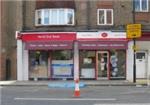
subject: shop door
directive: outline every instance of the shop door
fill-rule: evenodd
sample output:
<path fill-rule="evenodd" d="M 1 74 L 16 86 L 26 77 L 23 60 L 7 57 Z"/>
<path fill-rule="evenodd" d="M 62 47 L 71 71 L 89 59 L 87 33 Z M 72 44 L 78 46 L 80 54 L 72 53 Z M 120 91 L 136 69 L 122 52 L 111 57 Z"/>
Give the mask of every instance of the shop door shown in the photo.
<path fill-rule="evenodd" d="M 98 75 L 98 79 L 107 79 L 108 77 L 109 71 L 108 67 L 109 68 L 108 66 L 109 62 L 109 55 L 108 51 L 98 51 L 97 54 L 97 67 Z"/>
<path fill-rule="evenodd" d="M 146 67 L 147 63 L 146 65 L 147 61 L 147 58 L 146 51 L 140 51 L 136 52 L 136 78 L 146 78 Z"/>

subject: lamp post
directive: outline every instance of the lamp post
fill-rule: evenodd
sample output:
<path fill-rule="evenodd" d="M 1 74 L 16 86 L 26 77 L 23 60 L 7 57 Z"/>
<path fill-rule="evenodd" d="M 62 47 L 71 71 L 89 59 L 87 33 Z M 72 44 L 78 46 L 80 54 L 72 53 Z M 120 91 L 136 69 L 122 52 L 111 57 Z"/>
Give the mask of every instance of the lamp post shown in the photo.
<path fill-rule="evenodd" d="M 136 83 L 136 40 L 137 39 L 133 38 L 133 54 L 134 52 L 133 61 L 134 59 L 133 64 L 133 82 Z"/>
<path fill-rule="evenodd" d="M 127 27 L 127 38 L 129 38 L 133 39 L 133 82 L 136 83 L 136 38 L 140 38 L 141 36 L 141 24 L 128 24 Z"/>

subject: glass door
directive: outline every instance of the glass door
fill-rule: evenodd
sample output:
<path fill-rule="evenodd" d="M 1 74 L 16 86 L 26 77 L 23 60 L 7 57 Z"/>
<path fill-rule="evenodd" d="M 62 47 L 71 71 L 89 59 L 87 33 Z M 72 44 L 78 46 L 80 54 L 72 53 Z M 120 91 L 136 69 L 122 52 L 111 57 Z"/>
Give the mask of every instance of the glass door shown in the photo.
<path fill-rule="evenodd" d="M 108 68 L 109 60 L 109 55 L 108 51 L 98 51 L 97 54 L 97 71 L 98 79 L 107 79 L 107 78 L 109 75 L 109 66 Z"/>

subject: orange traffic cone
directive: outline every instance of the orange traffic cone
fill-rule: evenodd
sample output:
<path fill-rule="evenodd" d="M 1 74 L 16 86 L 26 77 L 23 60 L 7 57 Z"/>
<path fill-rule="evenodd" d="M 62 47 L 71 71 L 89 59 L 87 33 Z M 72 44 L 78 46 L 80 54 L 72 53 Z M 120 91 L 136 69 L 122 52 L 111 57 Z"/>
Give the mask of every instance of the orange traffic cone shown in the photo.
<path fill-rule="evenodd" d="M 79 80 L 77 80 L 79 79 L 75 80 L 75 86 L 74 97 L 80 97 L 80 95 L 79 84 Z"/>

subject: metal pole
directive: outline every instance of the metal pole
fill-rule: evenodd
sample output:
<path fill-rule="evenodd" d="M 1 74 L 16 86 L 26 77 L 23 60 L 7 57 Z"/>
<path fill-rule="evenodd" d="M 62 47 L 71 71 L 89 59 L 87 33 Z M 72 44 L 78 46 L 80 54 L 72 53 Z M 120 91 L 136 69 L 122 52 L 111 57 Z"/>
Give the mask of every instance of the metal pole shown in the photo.
<path fill-rule="evenodd" d="M 134 58 L 133 67 L 133 82 L 136 83 L 136 52 L 135 48 L 136 44 L 136 39 L 134 37 L 133 40 L 134 46 L 133 44 L 134 48 L 133 46 L 134 50 L 133 49 L 134 53 L 133 51 L 134 55 L 133 60 Z M 133 0 L 133 23 L 135 23 L 135 1 Z"/>
<path fill-rule="evenodd" d="M 134 50 L 134 54 L 133 61 L 134 59 L 133 66 L 133 82 L 136 83 L 136 48 L 135 50 L 136 46 L 136 40 L 137 39 L 133 38 L 133 43 L 134 41 L 133 50 L 134 48 L 133 52 Z"/>

